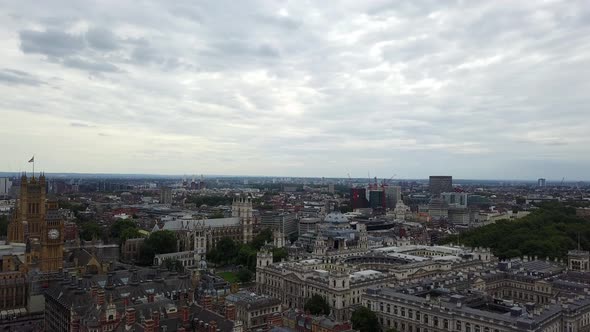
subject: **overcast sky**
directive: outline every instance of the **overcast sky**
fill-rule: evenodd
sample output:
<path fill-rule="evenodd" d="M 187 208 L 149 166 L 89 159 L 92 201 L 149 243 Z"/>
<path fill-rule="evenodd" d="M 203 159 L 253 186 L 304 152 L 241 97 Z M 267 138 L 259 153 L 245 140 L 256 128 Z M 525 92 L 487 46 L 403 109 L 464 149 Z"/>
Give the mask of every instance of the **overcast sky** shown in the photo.
<path fill-rule="evenodd" d="M 433 174 L 447 174 L 459 178 L 525 179 L 590 179 L 590 6 L 588 1 L 301 1 L 120 1 L 0 1 L 0 171 L 28 170 L 27 160 L 35 153 L 38 168 L 51 172 L 74 172 L 259 175 L 365 177 L 369 173 L 380 177 L 423 178 Z"/>

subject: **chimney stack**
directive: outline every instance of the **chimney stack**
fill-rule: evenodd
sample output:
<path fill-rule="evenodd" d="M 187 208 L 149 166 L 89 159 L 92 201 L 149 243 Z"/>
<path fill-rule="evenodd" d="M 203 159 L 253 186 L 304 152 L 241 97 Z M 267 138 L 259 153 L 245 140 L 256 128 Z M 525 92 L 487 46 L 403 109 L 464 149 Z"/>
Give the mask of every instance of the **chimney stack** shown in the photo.
<path fill-rule="evenodd" d="M 100 307 L 101 306 L 105 303 L 105 293 L 103 289 L 101 289 L 97 291 L 97 303 Z"/>
<path fill-rule="evenodd" d="M 236 310 L 235 305 L 231 304 L 227 304 L 226 306 L 225 315 L 226 319 L 233 321 L 237 320 L 236 319 Z"/>
<path fill-rule="evenodd" d="M 212 306 L 212 299 L 211 295 L 206 295 L 203 300 L 203 307 L 207 310 L 211 310 Z"/>
<path fill-rule="evenodd" d="M 155 309 L 152 313 L 152 319 L 154 322 L 154 327 L 156 331 L 159 331 L 160 325 L 160 312 L 156 310 Z"/>
<path fill-rule="evenodd" d="M 151 319 L 146 319 L 144 323 L 145 327 L 144 332 L 155 332 L 154 325 L 154 321 Z"/>
<path fill-rule="evenodd" d="M 181 307 L 181 316 L 183 324 L 184 325 L 186 325 L 188 323 L 189 319 L 189 311 L 187 306 L 185 305 Z"/>
<path fill-rule="evenodd" d="M 135 324 L 136 320 L 135 313 L 136 315 L 136 310 L 133 308 L 127 308 L 126 311 L 126 326 L 131 326 Z"/>

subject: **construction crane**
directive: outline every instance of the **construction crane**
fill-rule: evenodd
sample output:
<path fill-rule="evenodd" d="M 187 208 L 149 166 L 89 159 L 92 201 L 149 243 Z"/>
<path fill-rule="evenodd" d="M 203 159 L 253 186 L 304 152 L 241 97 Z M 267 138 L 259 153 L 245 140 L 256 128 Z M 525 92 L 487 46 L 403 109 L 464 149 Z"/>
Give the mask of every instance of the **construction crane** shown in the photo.
<path fill-rule="evenodd" d="M 561 181 L 560 186 L 563 186 L 565 178 L 564 176 Z"/>

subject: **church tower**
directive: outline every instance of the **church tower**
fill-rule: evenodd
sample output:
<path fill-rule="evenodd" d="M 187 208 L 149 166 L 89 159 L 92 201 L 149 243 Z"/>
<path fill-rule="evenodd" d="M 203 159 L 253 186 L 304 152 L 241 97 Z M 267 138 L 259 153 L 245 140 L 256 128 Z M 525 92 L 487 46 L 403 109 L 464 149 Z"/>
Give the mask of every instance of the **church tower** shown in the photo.
<path fill-rule="evenodd" d="M 250 197 L 240 198 L 234 200 L 232 204 L 232 217 L 238 217 L 240 221 L 240 225 L 242 228 L 242 237 L 243 243 L 247 243 L 253 240 L 253 235 L 254 222 L 253 211 L 253 206 L 252 201 Z"/>

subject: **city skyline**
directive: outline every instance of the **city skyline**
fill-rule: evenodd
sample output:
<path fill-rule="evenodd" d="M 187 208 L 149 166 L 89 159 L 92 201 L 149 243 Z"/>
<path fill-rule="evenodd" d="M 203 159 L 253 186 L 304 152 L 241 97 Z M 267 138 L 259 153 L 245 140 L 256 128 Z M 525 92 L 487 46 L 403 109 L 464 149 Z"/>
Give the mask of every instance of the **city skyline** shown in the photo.
<path fill-rule="evenodd" d="M 31 171 L 26 161 L 35 153 L 38 171 L 57 172 L 183 174 L 191 170 L 206 174 L 231 174 L 303 177 L 367 177 L 425 178 L 434 174 L 447 174 L 459 179 L 546 179 L 586 180 L 590 161 L 586 128 L 590 69 L 589 8 L 583 1 L 503 3 L 473 2 L 466 4 L 402 2 L 391 5 L 383 1 L 339 3 L 338 7 L 320 3 L 216 2 L 133 3 L 129 2 L 104 3 L 23 1 L 2 4 L 0 38 L 4 62 L 0 68 L 2 172 Z"/>

